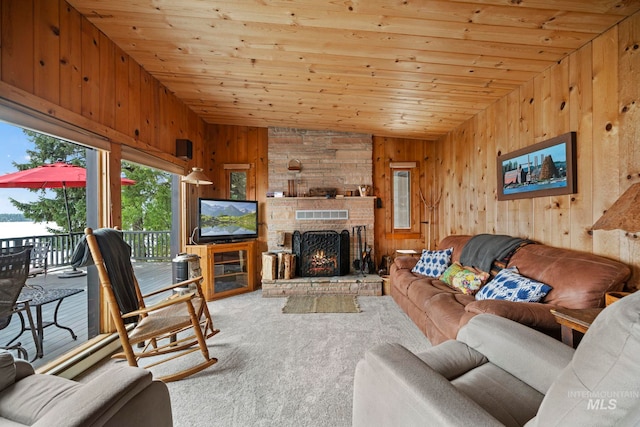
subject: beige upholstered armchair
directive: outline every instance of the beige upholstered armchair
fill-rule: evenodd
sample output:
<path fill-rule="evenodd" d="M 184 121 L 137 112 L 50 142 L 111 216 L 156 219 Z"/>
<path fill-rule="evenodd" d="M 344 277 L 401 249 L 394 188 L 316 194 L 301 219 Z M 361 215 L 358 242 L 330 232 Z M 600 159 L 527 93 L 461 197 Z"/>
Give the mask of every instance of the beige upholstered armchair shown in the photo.
<path fill-rule="evenodd" d="M 52 375 L 36 374 L 28 362 L 18 359 L 14 360 L 12 353 L 0 351 L 0 425 L 24 426 L 63 427 L 115 426 L 120 427 L 168 427 L 172 426 L 171 404 L 167 387 L 164 383 L 152 379 L 152 374 L 146 370 L 121 364 L 116 365 L 88 382 L 81 383 Z"/>
<path fill-rule="evenodd" d="M 353 426 L 515 426 L 630 426 L 640 424 L 640 307 L 640 291 L 611 304 L 597 317 L 576 350 L 539 332 L 507 319 L 487 314 L 477 315 L 460 331 L 456 340 L 450 340 L 419 354 L 414 354 L 398 344 L 384 344 L 369 351 L 356 367 L 353 412 Z"/>

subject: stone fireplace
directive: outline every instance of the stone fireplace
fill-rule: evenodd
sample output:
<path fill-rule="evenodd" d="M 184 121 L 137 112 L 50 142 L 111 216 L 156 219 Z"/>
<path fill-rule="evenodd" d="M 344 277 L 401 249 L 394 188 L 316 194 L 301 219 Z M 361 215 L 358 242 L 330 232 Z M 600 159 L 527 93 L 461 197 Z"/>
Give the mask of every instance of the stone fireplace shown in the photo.
<path fill-rule="evenodd" d="M 262 295 L 269 296 L 304 295 L 322 293 L 344 293 L 360 295 L 381 295 L 381 281 L 379 276 L 358 274 L 353 267 L 353 261 L 358 255 L 358 242 L 351 230 L 363 226 L 366 231 L 362 237 L 370 247 L 374 247 L 374 213 L 376 196 L 372 195 L 361 197 L 358 191 L 358 185 L 373 185 L 373 142 L 371 134 L 363 134 L 305 130 L 285 128 L 270 128 L 268 146 L 269 170 L 269 192 L 290 194 L 290 180 L 294 181 L 294 197 L 268 197 L 266 204 L 267 245 L 270 252 L 289 252 L 296 253 L 297 235 L 303 236 L 308 232 L 321 232 L 340 235 L 341 246 L 350 249 L 337 262 L 340 267 L 339 273 L 345 275 L 331 275 L 323 269 L 334 260 L 327 260 L 327 254 L 312 254 L 308 262 L 312 264 L 309 276 L 286 280 L 262 281 Z M 315 188 L 335 189 L 336 197 L 309 197 Z M 299 257 L 296 262 L 297 269 L 302 264 Z M 296 165 L 295 170 L 291 170 L 290 164 Z"/>
<path fill-rule="evenodd" d="M 267 242 L 269 251 L 293 251 L 293 234 L 296 230 L 302 233 L 309 231 L 332 231 L 340 233 L 344 230 L 350 231 L 357 226 L 365 226 L 367 243 L 372 247 L 374 243 L 374 214 L 375 196 L 359 197 L 358 185 L 373 185 L 373 143 L 371 134 L 346 133 L 330 131 L 318 131 L 284 128 L 270 128 L 268 146 L 269 170 L 269 191 L 288 193 L 288 180 L 294 180 L 298 197 L 267 198 Z M 312 188 L 334 188 L 337 193 L 336 198 L 308 197 Z M 350 237 L 350 267 L 358 251 L 355 237 Z M 288 167 L 293 159 L 301 168 L 293 172 Z"/>

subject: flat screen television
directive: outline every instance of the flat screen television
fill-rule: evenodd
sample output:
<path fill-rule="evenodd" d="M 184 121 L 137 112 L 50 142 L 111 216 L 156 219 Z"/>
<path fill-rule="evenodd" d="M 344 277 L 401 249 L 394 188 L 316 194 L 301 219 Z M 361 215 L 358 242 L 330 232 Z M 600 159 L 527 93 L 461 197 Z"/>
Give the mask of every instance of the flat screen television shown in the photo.
<path fill-rule="evenodd" d="M 219 199 L 208 198 L 198 198 L 198 243 L 227 242 L 254 239 L 258 237 L 258 202 L 254 201 Z"/>

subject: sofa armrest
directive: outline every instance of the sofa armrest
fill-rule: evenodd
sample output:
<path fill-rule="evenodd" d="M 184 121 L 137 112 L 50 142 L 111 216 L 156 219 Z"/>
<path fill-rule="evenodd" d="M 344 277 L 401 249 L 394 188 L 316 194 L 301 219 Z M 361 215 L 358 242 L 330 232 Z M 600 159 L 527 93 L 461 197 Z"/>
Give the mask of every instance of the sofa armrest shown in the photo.
<path fill-rule="evenodd" d="M 477 404 L 455 388 L 450 382 L 415 355 L 399 344 L 384 344 L 374 348 L 366 353 L 365 358 L 357 364 L 354 383 L 353 426 L 440 426 L 463 425 L 494 426 L 502 425 Z"/>
<path fill-rule="evenodd" d="M 492 363 L 524 382 L 544 395 L 563 369 L 568 365 L 574 355 L 574 349 L 540 332 L 508 319 L 489 314 L 481 314 L 472 318 L 458 333 L 457 340 L 462 341 L 482 354 Z"/>
<path fill-rule="evenodd" d="M 465 306 L 465 311 L 475 314 L 491 314 L 512 320 L 521 324 L 535 328 L 554 329 L 560 328 L 550 310 L 556 306 L 542 303 L 518 302 L 491 299 L 493 300 L 480 300 L 471 302 Z"/>
<path fill-rule="evenodd" d="M 158 381 L 152 381 L 152 375 L 150 371 L 126 365 L 117 365 L 87 383 L 82 384 L 60 401 L 49 411 L 44 414 L 33 426 L 51 427 L 74 426 L 95 426 L 110 425 L 110 420 L 114 418 L 120 419 L 124 418 L 118 413 L 131 402 L 139 398 L 139 394 L 148 393 L 150 389 L 155 396 L 153 407 L 138 407 L 126 414 L 128 420 L 137 422 L 126 422 L 130 425 L 145 426 L 172 426 L 171 408 L 168 390 L 165 384 Z"/>
<path fill-rule="evenodd" d="M 461 341 L 453 340 L 448 340 L 428 349 L 424 352 L 416 353 L 416 356 L 422 360 L 437 372 L 448 380 L 452 380 L 469 371 L 483 364 L 488 362 L 486 357 Z"/>
<path fill-rule="evenodd" d="M 400 256 L 395 258 L 393 265 L 398 269 L 407 269 L 411 270 L 417 263 L 418 259 L 411 256 Z"/>
<path fill-rule="evenodd" d="M 36 374 L 32 365 L 28 362 L 20 359 L 15 359 L 16 373 L 16 377 L 15 381 L 18 381 L 30 375 Z"/>

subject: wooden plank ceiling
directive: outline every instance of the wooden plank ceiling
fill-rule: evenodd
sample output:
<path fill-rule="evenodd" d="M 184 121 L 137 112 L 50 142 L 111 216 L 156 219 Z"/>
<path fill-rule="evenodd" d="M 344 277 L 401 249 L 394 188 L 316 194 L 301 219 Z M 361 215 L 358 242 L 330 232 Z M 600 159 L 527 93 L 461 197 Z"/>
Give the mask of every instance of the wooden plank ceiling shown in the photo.
<path fill-rule="evenodd" d="M 273 126 L 364 132 L 380 135 L 435 140 L 639 9 L 640 0 L 338 0 L 330 1 L 294 0 L 66 0 L 207 122 L 264 127 Z"/>

